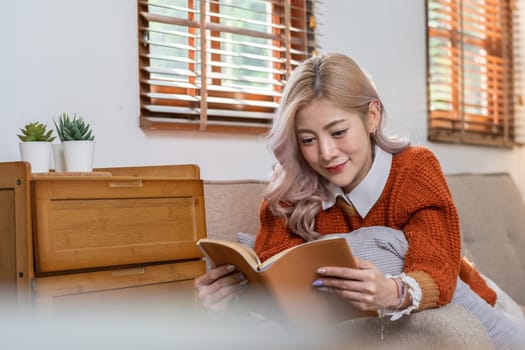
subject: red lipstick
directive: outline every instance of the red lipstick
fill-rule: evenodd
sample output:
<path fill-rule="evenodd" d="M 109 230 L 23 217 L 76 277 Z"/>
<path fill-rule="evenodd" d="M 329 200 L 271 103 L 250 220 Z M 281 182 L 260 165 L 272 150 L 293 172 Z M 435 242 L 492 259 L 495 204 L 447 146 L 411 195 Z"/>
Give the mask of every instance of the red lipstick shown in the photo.
<path fill-rule="evenodd" d="M 346 163 L 347 162 L 340 164 L 336 166 L 331 167 L 327 167 L 326 170 L 332 174 L 337 173 L 342 171 Z"/>

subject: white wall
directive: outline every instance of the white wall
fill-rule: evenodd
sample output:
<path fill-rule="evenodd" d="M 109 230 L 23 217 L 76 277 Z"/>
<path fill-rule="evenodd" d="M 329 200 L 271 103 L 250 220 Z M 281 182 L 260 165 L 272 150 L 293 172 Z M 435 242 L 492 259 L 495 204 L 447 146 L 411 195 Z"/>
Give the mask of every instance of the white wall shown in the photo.
<path fill-rule="evenodd" d="M 1 0 L 0 22 L 4 33 L 10 33 L 6 44 L 1 46 L 3 60 L 7 58 L 7 64 L 0 64 L 2 76 L 0 86 L 8 92 L 1 95 L 3 126 L 0 131 L 0 161 L 19 160 L 18 141 L 16 133 L 27 121 L 40 120 L 52 126 L 52 119 L 62 112 L 78 113 L 91 123 L 96 134 L 95 167 L 112 166 L 187 163 L 195 163 L 201 165 L 201 176 L 211 179 L 266 178 L 271 168 L 272 158 L 258 136 L 228 135 L 192 132 L 154 132 L 141 130 L 138 126 L 137 37 L 136 0 L 32 0 L 20 2 Z"/>
<path fill-rule="evenodd" d="M 3 38 L 0 48 L 0 90 L 2 126 L 0 130 L 0 161 L 19 160 L 17 132 L 27 121 L 39 120 L 52 125 L 52 118 L 64 111 L 78 113 L 91 122 L 96 133 L 95 166 L 113 166 L 186 163 L 198 163 L 204 179 L 267 178 L 273 160 L 260 137 L 190 132 L 151 132 L 138 128 L 138 102 L 136 25 L 136 0 L 28 0 L 21 2 L 1 0 L 0 26 Z M 446 173 L 467 172 L 510 172 L 518 182 L 521 188 L 525 187 L 523 149 L 507 150 L 493 148 L 429 143 L 426 138 L 425 24 L 424 1 L 418 0 L 331 0 L 324 1 L 319 10 L 320 33 L 319 41 L 323 52 L 337 51 L 350 55 L 372 74 L 383 98 L 388 112 L 387 126 L 392 132 L 409 136 L 414 144 L 422 144 L 432 149 L 438 156 Z"/>

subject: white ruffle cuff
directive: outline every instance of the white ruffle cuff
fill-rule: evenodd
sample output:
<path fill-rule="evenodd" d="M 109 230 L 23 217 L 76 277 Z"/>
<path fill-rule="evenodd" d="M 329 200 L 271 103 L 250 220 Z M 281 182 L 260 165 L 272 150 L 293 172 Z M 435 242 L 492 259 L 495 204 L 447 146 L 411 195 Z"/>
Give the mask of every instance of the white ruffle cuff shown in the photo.
<path fill-rule="evenodd" d="M 397 275 L 386 275 L 387 278 L 394 279 L 399 279 L 408 286 L 408 292 L 410 295 L 412 303 L 404 309 L 400 310 L 395 310 L 383 309 L 380 313 L 380 317 L 387 316 L 391 316 L 390 320 L 393 321 L 400 319 L 404 315 L 409 315 L 411 312 L 419 307 L 422 297 L 421 289 L 419 285 L 415 279 L 403 273 Z"/>

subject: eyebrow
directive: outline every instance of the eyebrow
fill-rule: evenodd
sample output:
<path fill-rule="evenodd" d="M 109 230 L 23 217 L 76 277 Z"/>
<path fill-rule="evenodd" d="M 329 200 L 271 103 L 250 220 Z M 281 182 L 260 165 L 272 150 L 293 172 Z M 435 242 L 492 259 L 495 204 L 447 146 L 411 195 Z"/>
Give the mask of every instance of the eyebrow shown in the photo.
<path fill-rule="evenodd" d="M 343 122 L 347 120 L 348 119 L 337 119 L 333 121 L 332 121 L 323 127 L 324 130 L 327 130 L 334 126 Z M 313 133 L 313 131 L 309 129 L 305 129 L 304 128 L 300 129 L 297 129 L 296 132 L 299 133 L 304 132 L 308 132 Z"/>

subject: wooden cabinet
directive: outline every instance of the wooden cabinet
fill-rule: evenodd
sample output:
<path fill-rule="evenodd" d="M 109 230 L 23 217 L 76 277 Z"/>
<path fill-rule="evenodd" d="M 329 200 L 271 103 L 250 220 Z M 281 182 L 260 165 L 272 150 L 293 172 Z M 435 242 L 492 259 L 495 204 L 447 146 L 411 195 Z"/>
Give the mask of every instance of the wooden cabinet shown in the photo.
<path fill-rule="evenodd" d="M 95 169 L 91 174 L 67 174 L 57 173 L 31 174 L 28 164 L 23 162 L 0 163 L 0 282 L 6 286 L 7 292 L 21 304 L 31 301 L 37 310 L 48 309 L 63 300 L 89 300 L 88 294 L 98 301 L 103 299 L 102 295 L 113 295 L 119 300 L 124 295 L 132 295 L 130 288 L 148 289 L 154 295 L 156 290 L 173 289 L 180 296 L 193 297 L 192 280 L 205 271 L 205 264 L 195 242 L 206 235 L 203 188 L 198 166 L 182 165 Z"/>
<path fill-rule="evenodd" d="M 31 219 L 30 180 L 29 166 L 22 162 L 1 163 L 0 170 L 0 294 L 10 302 L 16 303 L 21 307 L 28 305 L 31 298 L 31 292 L 30 283 L 33 277 L 33 261 Z"/>
<path fill-rule="evenodd" d="M 149 304 L 150 307 L 181 305 L 186 307 L 194 302 L 193 279 L 204 272 L 202 263 L 199 259 L 181 262 L 155 265 L 139 265 L 126 268 L 85 272 L 34 278 L 33 283 L 33 301 L 34 309 L 39 313 L 67 310 L 70 307 L 81 308 L 87 304 L 91 308 L 96 307 L 121 309 L 128 305 L 144 307 Z"/>
<path fill-rule="evenodd" d="M 205 236 L 204 202 L 202 180 L 161 177 L 99 176 L 89 177 L 43 176 L 33 176 L 33 192 L 35 236 L 36 272 L 40 273 L 133 264 L 198 258 L 202 256 L 195 243 Z"/>

